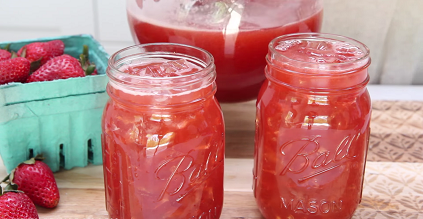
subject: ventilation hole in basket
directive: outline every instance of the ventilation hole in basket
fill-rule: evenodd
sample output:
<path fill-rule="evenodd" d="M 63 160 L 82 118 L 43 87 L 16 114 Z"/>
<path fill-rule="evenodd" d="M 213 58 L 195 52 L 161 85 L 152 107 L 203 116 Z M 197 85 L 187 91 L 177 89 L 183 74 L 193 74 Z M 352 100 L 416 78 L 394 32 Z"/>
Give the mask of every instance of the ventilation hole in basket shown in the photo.
<path fill-rule="evenodd" d="M 89 162 L 93 162 L 93 155 L 94 157 L 93 152 L 93 148 L 92 141 L 90 138 L 87 142 L 88 154 L 88 160 Z"/>
<path fill-rule="evenodd" d="M 65 162 L 64 149 L 64 145 L 62 144 L 60 144 L 60 166 L 63 167 L 65 166 Z"/>
<path fill-rule="evenodd" d="M 33 149 L 29 149 L 29 155 L 28 159 L 30 159 L 34 157 Z"/>

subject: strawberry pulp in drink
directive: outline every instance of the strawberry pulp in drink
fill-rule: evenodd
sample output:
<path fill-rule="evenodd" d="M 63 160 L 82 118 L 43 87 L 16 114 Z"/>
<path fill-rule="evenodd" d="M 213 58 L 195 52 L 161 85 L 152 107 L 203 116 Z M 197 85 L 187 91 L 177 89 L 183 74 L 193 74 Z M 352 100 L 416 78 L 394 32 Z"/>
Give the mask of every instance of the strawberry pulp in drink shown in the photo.
<path fill-rule="evenodd" d="M 223 203 L 223 180 L 224 134 L 223 120 L 219 105 L 213 95 L 215 91 L 214 83 L 197 79 L 203 67 L 183 59 L 149 58 L 119 67 L 120 74 L 107 73 L 111 76 L 107 91 L 111 97 L 105 108 L 103 116 L 103 154 L 107 210 L 111 218 L 192 218 L 219 218 Z"/>
<path fill-rule="evenodd" d="M 351 39 L 327 34 L 295 34 L 278 37 L 269 45 L 268 64 L 266 70 L 266 80 L 260 92 L 257 104 L 254 180 L 254 194 L 260 210 L 266 219 L 287 218 L 312 219 L 325 218 L 350 219 L 361 200 L 363 176 L 370 133 L 369 127 L 371 111 L 370 97 L 365 86 L 368 82 L 367 68 L 370 63 L 367 48 L 362 44 Z"/>

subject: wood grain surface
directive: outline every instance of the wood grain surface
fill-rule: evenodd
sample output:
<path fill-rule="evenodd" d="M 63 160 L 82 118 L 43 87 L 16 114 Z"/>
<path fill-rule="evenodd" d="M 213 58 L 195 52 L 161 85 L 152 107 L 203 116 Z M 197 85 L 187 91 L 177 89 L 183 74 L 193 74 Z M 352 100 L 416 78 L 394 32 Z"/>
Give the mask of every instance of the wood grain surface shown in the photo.
<path fill-rule="evenodd" d="M 373 105 L 372 129 L 371 142 L 367 164 L 362 202 L 354 215 L 353 219 L 370 218 L 402 218 L 419 219 L 423 218 L 423 102 L 377 101 Z M 254 124 L 255 110 L 254 101 L 236 104 L 223 104 L 222 108 L 224 112 L 226 127 L 225 193 L 225 199 L 221 219 L 263 219 L 257 208 L 252 191 L 252 177 L 254 138 Z M 61 198 L 58 208 L 51 209 L 38 208 L 40 218 L 107 218 L 105 207 L 103 177 L 102 166 L 89 165 L 83 168 L 75 168 L 71 170 L 62 170 L 54 174 L 60 190 Z M 5 168 L 0 161 L 0 177 L 6 175 Z"/>

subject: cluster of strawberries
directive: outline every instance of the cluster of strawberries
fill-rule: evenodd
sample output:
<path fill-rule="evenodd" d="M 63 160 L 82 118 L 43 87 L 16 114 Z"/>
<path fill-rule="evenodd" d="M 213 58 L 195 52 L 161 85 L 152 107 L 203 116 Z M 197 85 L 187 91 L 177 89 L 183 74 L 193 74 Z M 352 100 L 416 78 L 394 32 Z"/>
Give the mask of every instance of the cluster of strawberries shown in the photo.
<path fill-rule="evenodd" d="M 53 208 L 58 205 L 60 197 L 58 188 L 52 171 L 45 163 L 41 161 L 44 158 L 38 154 L 37 156 L 20 164 L 1 182 L 0 199 L 0 218 L 38 218 L 37 210 L 34 204 L 47 208 Z"/>
<path fill-rule="evenodd" d="M 50 81 L 60 79 L 65 79 L 73 77 L 83 77 L 87 75 L 93 75 L 97 74 L 97 70 L 95 69 L 95 65 L 90 63 L 88 59 L 88 47 L 84 45 L 83 51 L 79 58 L 79 60 L 69 55 L 64 54 L 65 45 L 60 39 L 47 42 L 36 42 L 28 44 L 19 49 L 17 53 L 10 51 L 9 46 L 0 50 L 0 85 L 15 82 L 27 83 L 41 81 Z"/>

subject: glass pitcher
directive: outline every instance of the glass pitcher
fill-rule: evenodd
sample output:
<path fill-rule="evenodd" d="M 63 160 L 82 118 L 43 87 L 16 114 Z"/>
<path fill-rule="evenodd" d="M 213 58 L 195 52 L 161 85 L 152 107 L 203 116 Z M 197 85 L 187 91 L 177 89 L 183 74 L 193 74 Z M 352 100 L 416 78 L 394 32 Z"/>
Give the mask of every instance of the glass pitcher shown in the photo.
<path fill-rule="evenodd" d="M 127 0 L 127 13 L 130 28 L 135 41 L 142 44 L 147 43 L 166 42 L 186 44 L 202 48 L 210 52 L 214 57 L 217 70 L 217 92 L 216 96 L 219 102 L 238 102 L 251 100 L 256 98 L 262 83 L 265 79 L 264 68 L 266 64 L 265 59 L 269 42 L 275 37 L 289 33 L 306 32 L 316 32 L 320 30 L 322 19 L 322 0 L 178 0 Z"/>

